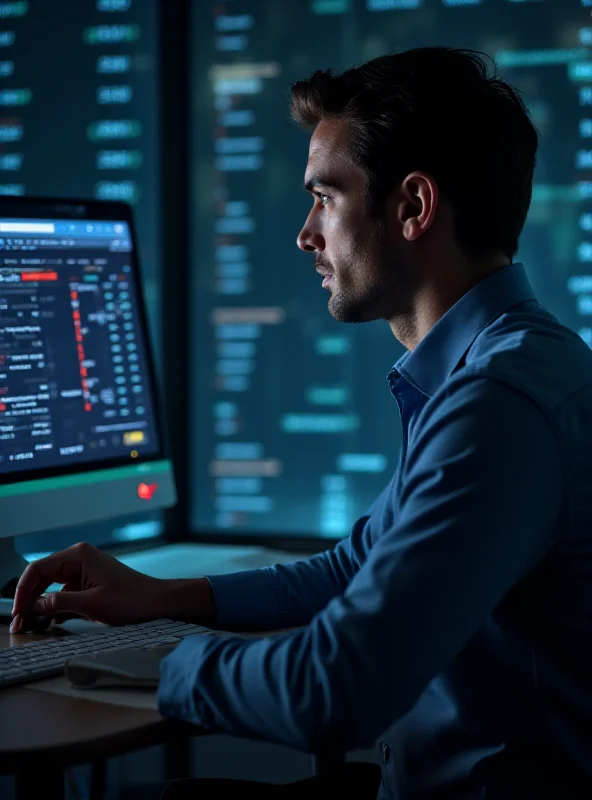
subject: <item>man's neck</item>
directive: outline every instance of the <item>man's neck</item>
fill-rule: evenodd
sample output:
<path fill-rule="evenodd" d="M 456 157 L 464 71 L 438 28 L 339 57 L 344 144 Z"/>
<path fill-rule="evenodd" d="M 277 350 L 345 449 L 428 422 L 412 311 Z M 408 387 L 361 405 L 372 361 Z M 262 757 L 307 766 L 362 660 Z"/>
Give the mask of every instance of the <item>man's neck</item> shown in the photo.
<path fill-rule="evenodd" d="M 468 264 L 455 271 L 442 270 L 436 280 L 428 280 L 414 293 L 409 313 L 401 314 L 388 320 L 393 336 L 408 350 L 413 350 L 445 313 L 462 297 L 488 275 L 510 264 L 506 256 L 502 256 L 485 262 Z"/>

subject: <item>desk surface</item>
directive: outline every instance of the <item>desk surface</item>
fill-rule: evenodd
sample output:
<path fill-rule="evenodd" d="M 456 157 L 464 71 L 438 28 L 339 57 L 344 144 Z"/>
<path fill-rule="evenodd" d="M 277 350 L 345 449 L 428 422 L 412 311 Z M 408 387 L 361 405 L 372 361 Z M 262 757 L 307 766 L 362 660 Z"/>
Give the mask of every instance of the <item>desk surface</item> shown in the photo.
<path fill-rule="evenodd" d="M 56 767 L 92 761 L 121 754 L 175 738 L 198 734 L 198 729 L 180 722 L 163 718 L 157 711 L 135 708 L 64 696 L 30 689 L 25 686 L 0 690 L 0 772 L 13 772 L 46 764 Z M 25 643 L 44 636 L 10 636 L 7 625 L 0 627 L 0 647 Z"/>

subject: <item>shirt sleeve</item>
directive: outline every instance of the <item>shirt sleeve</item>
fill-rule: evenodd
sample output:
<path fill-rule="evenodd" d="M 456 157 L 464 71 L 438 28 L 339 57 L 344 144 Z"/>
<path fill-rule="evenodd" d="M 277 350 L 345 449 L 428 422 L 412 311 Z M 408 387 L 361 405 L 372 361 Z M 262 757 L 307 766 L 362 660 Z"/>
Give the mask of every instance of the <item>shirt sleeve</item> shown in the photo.
<path fill-rule="evenodd" d="M 371 509 L 356 521 L 349 536 L 337 544 L 335 548 L 309 558 L 282 565 L 207 577 L 212 587 L 216 612 L 216 627 L 225 630 L 264 630 L 302 625 L 308 622 L 336 596 L 342 594 L 366 558 L 371 546 L 371 537 L 369 524 Z"/>
<path fill-rule="evenodd" d="M 341 750 L 367 746 L 411 708 L 431 680 L 457 655 L 507 593 L 552 547 L 558 535 L 564 488 L 561 446 L 542 412 L 530 399 L 502 384 L 482 378 L 456 379 L 452 390 L 428 403 L 416 425 L 417 436 L 409 441 L 397 520 L 382 534 L 342 595 L 334 598 L 304 629 L 249 641 L 236 637 L 188 637 L 163 661 L 158 698 L 161 712 L 210 729 L 283 743 L 306 751 Z"/>

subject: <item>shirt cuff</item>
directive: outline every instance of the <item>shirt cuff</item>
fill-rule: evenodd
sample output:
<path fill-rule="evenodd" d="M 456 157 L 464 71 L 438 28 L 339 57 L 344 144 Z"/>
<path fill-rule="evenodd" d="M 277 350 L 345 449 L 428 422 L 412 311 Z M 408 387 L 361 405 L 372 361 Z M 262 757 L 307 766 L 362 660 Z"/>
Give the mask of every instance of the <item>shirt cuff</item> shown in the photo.
<path fill-rule="evenodd" d="M 167 717 L 174 717 L 196 725 L 206 726 L 206 714 L 196 701 L 196 694 L 199 669 L 210 646 L 211 636 L 202 634 L 187 637 L 167 656 L 162 660 L 160 670 L 160 678 L 157 694 L 157 704 L 160 715 Z"/>
<path fill-rule="evenodd" d="M 280 627 L 282 616 L 277 574 L 273 566 L 259 569 L 212 576 L 206 576 L 212 588 L 216 612 L 216 626 L 223 630 L 263 630 Z"/>

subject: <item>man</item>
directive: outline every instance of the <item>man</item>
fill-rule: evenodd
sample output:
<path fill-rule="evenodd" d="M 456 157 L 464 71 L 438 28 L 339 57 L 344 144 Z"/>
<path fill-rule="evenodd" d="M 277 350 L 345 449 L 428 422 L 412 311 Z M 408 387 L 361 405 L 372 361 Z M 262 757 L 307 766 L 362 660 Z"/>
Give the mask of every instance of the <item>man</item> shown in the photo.
<path fill-rule="evenodd" d="M 79 545 L 28 566 L 16 591 L 14 628 L 51 581 L 65 581 L 64 592 L 47 596 L 35 609 L 54 615 L 71 611 L 114 624 L 161 616 L 200 621 L 227 630 L 299 627 L 277 635 L 248 641 L 238 636 L 189 637 L 163 662 L 158 698 L 162 712 L 213 730 L 269 740 L 309 751 L 348 750 L 379 742 L 382 780 L 370 774 L 356 786 L 343 776 L 323 795 L 444 800 L 575 798 L 592 796 L 592 355 L 584 343 L 536 302 L 522 266 L 512 262 L 530 202 L 538 137 L 521 100 L 505 82 L 488 75 L 485 63 L 477 53 L 430 47 L 381 57 L 341 75 L 323 71 L 293 86 L 292 111 L 297 121 L 313 129 L 305 181 L 313 204 L 297 243 L 312 255 L 328 289 L 330 314 L 345 323 L 384 319 L 408 350 L 387 376 L 400 411 L 403 434 L 399 468 L 375 503 L 333 550 L 290 565 L 197 580 L 158 581 L 133 572 L 88 545 Z M 314 797 L 314 782 L 305 784 L 297 796 Z M 293 787 L 262 795 L 284 797 Z"/>

